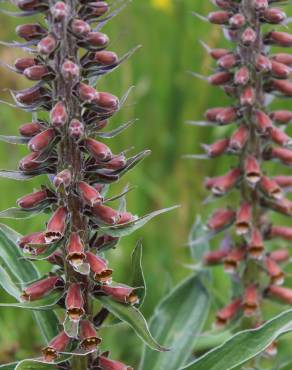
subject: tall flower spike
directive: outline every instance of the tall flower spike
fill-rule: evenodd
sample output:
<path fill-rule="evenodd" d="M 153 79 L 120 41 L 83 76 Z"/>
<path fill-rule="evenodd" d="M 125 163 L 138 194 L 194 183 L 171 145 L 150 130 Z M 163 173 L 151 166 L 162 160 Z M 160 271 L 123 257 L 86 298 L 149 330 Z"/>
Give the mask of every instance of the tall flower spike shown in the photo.
<path fill-rule="evenodd" d="M 271 210 L 291 217 L 292 212 L 291 201 L 283 196 L 291 190 L 292 181 L 291 177 L 278 175 L 272 178 L 264 167 L 264 161 L 273 161 L 292 166 L 292 151 L 288 148 L 292 140 L 279 125 L 286 125 L 291 122 L 292 112 L 285 110 L 269 111 L 267 93 L 287 97 L 292 95 L 292 85 L 289 79 L 292 57 L 287 53 L 270 54 L 270 45 L 280 47 L 292 47 L 292 36 L 276 26 L 282 24 L 286 17 L 284 10 L 272 6 L 277 1 L 257 0 L 225 0 L 212 2 L 221 10 L 210 13 L 208 18 L 211 23 L 222 25 L 224 33 L 234 46 L 232 50 L 222 49 L 209 50 L 210 56 L 216 60 L 216 70 L 208 80 L 210 84 L 217 85 L 233 99 L 233 106 L 211 108 L 204 114 L 207 120 L 217 124 L 228 123 L 233 124 L 233 132 L 228 137 L 206 146 L 208 157 L 212 158 L 227 154 L 234 156 L 236 161 L 233 168 L 225 175 L 209 179 L 205 183 L 205 187 L 215 195 L 225 196 L 231 188 L 237 190 L 238 197 L 236 203 L 227 202 L 221 208 L 213 211 L 207 222 L 208 237 L 211 238 L 221 232 L 228 233 L 234 247 L 228 251 L 216 248 L 204 256 L 204 265 L 224 264 L 225 272 L 231 272 L 234 286 L 232 301 L 218 312 L 216 322 L 221 326 L 238 316 L 246 316 L 251 327 L 259 325 L 262 321 L 261 304 L 263 295 L 291 303 L 291 290 L 278 286 L 284 282 L 285 274 L 281 264 L 289 259 L 288 251 L 275 244 L 278 249 L 269 250 L 274 243 L 266 243 L 267 238 L 272 241 L 276 238 L 288 241 L 292 241 L 292 231 L 289 227 L 274 225 L 267 218 Z M 273 30 L 269 33 L 266 24 L 273 24 Z M 229 119 L 222 118 L 227 112 L 229 112 Z M 234 177 L 235 170 L 239 176 Z"/>
<path fill-rule="evenodd" d="M 33 120 L 19 126 L 20 142 L 26 143 L 30 152 L 19 162 L 19 176 L 24 179 L 47 173 L 49 184 L 30 194 L 22 196 L 17 202 L 22 212 L 45 212 L 49 217 L 44 229 L 19 238 L 18 244 L 22 252 L 47 260 L 53 268 L 52 273 L 26 287 L 19 298 L 24 301 L 36 301 L 48 296 L 59 296 L 57 306 L 66 310 L 66 318 L 60 333 L 42 350 L 45 361 L 55 361 L 64 350 L 73 351 L 69 365 L 64 365 L 66 369 L 90 370 L 99 366 L 103 369 L 131 369 L 121 362 L 109 359 L 97 350 L 101 340 L 97 335 L 95 325 L 96 307 L 102 305 L 102 298 L 115 305 L 119 302 L 130 309 L 139 303 L 136 288 L 121 284 L 112 284 L 112 271 L 103 255 L 105 250 L 115 247 L 120 240 L 115 228 L 125 229 L 124 235 L 136 230 L 135 216 L 125 210 L 114 210 L 108 202 L 126 195 L 106 198 L 107 185 L 116 181 L 150 152 L 146 151 L 127 159 L 124 153 L 113 154 L 110 148 L 102 141 L 102 137 L 113 137 L 120 130 L 114 130 L 103 134 L 99 132 L 109 124 L 109 119 L 122 107 L 119 99 L 110 93 L 98 91 L 95 86 L 97 78 L 114 70 L 127 56 L 120 59 L 115 52 L 106 50 L 110 38 L 99 30 L 122 9 L 121 1 L 108 3 L 104 1 L 87 2 L 80 0 L 51 0 L 17 0 L 13 2 L 22 10 L 21 15 L 30 15 L 38 13 L 46 26 L 35 23 L 22 25 L 16 28 L 17 35 L 25 40 L 24 49 L 32 52 L 33 57 L 23 57 L 15 61 L 15 70 L 36 83 L 31 87 L 12 93 L 18 107 L 35 114 Z M 81 349 L 91 354 L 80 357 L 73 355 Z M 95 299 L 100 300 L 99 305 L 93 304 Z M 99 323 L 100 328 L 107 315 Z M 60 328 L 63 323 L 58 323 L 55 327 Z M 122 124 L 121 131 L 128 126 Z"/>

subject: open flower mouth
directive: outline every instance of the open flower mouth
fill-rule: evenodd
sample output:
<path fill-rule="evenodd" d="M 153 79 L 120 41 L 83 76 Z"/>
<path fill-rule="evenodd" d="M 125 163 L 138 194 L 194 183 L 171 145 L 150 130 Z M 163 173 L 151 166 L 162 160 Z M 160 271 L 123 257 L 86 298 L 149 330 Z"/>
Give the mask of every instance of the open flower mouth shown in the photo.
<path fill-rule="evenodd" d="M 45 240 L 47 244 L 48 242 L 48 244 L 56 242 L 60 240 L 63 236 L 60 232 L 49 231 L 45 233 Z"/>
<path fill-rule="evenodd" d="M 247 173 L 246 178 L 246 179 L 250 184 L 254 185 L 258 183 L 260 181 L 261 177 L 260 173 L 254 172 L 249 172 L 251 173 Z"/>
<path fill-rule="evenodd" d="M 272 284 L 278 285 L 282 285 L 284 281 L 284 278 L 285 276 L 283 272 L 280 273 L 276 275 L 274 275 L 270 277 L 271 283 Z"/>
<path fill-rule="evenodd" d="M 70 320 L 75 321 L 79 321 L 81 318 L 85 313 L 84 309 L 83 308 L 79 308 L 75 307 L 76 308 L 69 308 L 67 311 L 68 317 L 69 315 Z"/>
<path fill-rule="evenodd" d="M 128 303 L 134 305 L 139 303 L 139 297 L 135 294 L 137 293 L 133 292 L 129 294 L 126 298 L 126 303 Z"/>
<path fill-rule="evenodd" d="M 50 362 L 54 361 L 58 356 L 58 354 L 56 350 L 54 348 L 50 347 L 47 347 L 42 350 L 42 351 L 45 361 Z"/>
<path fill-rule="evenodd" d="M 251 302 L 249 303 L 244 303 L 244 308 L 243 306 L 245 316 L 250 317 L 255 315 L 258 309 L 258 305 L 255 303 L 251 303 Z"/>
<path fill-rule="evenodd" d="M 101 343 L 102 340 L 100 338 L 96 337 L 85 338 L 81 343 L 81 347 L 85 349 L 86 350 L 95 350 L 97 346 Z"/>
<path fill-rule="evenodd" d="M 66 258 L 71 265 L 76 267 L 82 265 L 85 259 L 86 259 L 86 255 L 83 253 L 72 253 L 68 255 L 67 256 Z"/>
<path fill-rule="evenodd" d="M 97 272 L 94 276 L 94 280 L 98 282 L 103 283 L 109 284 L 112 280 L 112 272 L 114 272 L 110 269 L 107 269 L 98 274 Z"/>
<path fill-rule="evenodd" d="M 224 270 L 229 273 L 234 273 L 237 269 L 239 265 L 239 262 L 238 261 L 230 260 L 225 260 L 224 263 Z"/>
<path fill-rule="evenodd" d="M 236 231 L 237 235 L 243 235 L 248 233 L 250 228 L 250 227 L 249 223 L 245 222 L 240 222 L 236 223 Z"/>
<path fill-rule="evenodd" d="M 253 245 L 255 246 L 249 246 L 248 249 L 249 254 L 252 258 L 257 259 L 261 259 L 263 256 L 264 250 L 264 246 L 262 245 L 257 245 L 259 246 Z"/>

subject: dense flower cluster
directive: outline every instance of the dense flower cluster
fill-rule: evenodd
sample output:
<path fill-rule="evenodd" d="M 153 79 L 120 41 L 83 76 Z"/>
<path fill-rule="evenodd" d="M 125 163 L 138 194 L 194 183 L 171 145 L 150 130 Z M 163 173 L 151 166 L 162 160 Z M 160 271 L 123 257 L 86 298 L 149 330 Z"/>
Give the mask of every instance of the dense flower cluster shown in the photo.
<path fill-rule="evenodd" d="M 213 0 L 214 4 L 220 9 L 209 14 L 208 19 L 211 23 L 221 25 L 226 36 L 236 46 L 231 50 L 206 48 L 217 64 L 215 73 L 208 78 L 208 82 L 223 89 L 233 102 L 230 106 L 211 108 L 205 114 L 207 125 L 220 126 L 233 125 L 234 129 L 231 135 L 204 147 L 208 158 L 214 158 L 224 155 L 229 155 L 236 159 L 235 165 L 226 174 L 206 180 L 205 187 L 216 197 L 224 197 L 235 189 L 239 195 L 239 201 L 233 208 L 228 206 L 216 210 L 209 219 L 207 225 L 210 235 L 216 235 L 221 232 L 227 233 L 228 237 L 219 248 L 206 254 L 203 261 L 207 265 L 224 264 L 225 271 L 233 276 L 234 287 L 232 302 L 217 313 L 217 323 L 222 326 L 241 314 L 250 318 L 250 325 L 254 327 L 262 323 L 261 302 L 264 297 L 276 298 L 288 304 L 292 304 L 292 288 L 282 287 L 285 277 L 281 265 L 290 259 L 287 249 L 270 250 L 269 241 L 277 238 L 288 241 L 292 240 L 292 228 L 272 224 L 266 216 L 270 210 L 288 216 L 292 215 L 292 203 L 285 195 L 292 185 L 292 177 L 279 175 L 272 178 L 265 168 L 265 161 L 274 161 L 284 165 L 290 166 L 292 162 L 291 138 L 283 131 L 292 118 L 292 112 L 284 110 L 271 111 L 268 107 L 273 97 L 292 97 L 292 84 L 289 80 L 292 58 L 288 53 L 270 54 L 271 44 L 280 47 L 292 47 L 292 36 L 288 33 L 276 30 L 267 31 L 265 25 L 282 25 L 287 18 L 283 10 L 273 5 L 278 1 L 258 0 Z"/>
<path fill-rule="evenodd" d="M 93 87 L 98 77 L 114 70 L 127 56 L 120 58 L 113 52 L 105 50 L 110 42 L 108 36 L 100 31 L 101 27 L 118 12 L 115 8 L 111 13 L 109 5 L 103 1 L 66 0 L 62 1 L 30 0 L 16 0 L 22 16 L 41 13 L 43 23 L 21 24 L 15 31 L 26 42 L 17 44 L 32 55 L 16 60 L 13 70 L 35 83 L 32 87 L 12 93 L 16 105 L 26 111 L 34 112 L 34 121 L 19 126 L 20 141 L 27 144 L 30 153 L 20 160 L 18 176 L 28 178 L 47 173 L 51 183 L 18 200 L 18 206 L 27 212 L 44 211 L 52 213 L 44 230 L 20 237 L 18 244 L 20 248 L 33 259 L 45 259 L 53 265 L 52 273 L 24 288 L 21 300 L 31 302 L 56 293 L 60 293 L 59 305 L 65 309 L 66 317 L 76 329 L 75 336 L 65 328 L 42 350 L 44 359 L 49 362 L 57 359 L 60 353 L 78 349 L 88 353 L 86 368 L 108 370 L 131 369 L 125 365 L 108 357 L 108 353 L 99 353 L 98 346 L 101 340 L 96 332 L 107 316 L 105 308 L 98 313 L 93 310 L 93 297 L 107 296 L 116 301 L 131 305 L 137 304 L 139 300 L 134 288 L 112 282 L 112 272 L 102 254 L 107 249 L 114 247 L 119 242 L 119 235 L 114 234 L 115 226 L 119 231 L 130 226 L 137 218 L 124 210 L 115 210 L 107 204 L 113 200 L 121 198 L 124 194 L 110 198 L 106 196 L 108 185 L 115 182 L 144 156 L 145 152 L 127 159 L 125 153 L 115 154 L 100 139 L 113 137 L 129 125 L 124 125 L 110 132 L 100 132 L 108 125 L 110 117 L 119 110 L 122 104 L 117 97 L 107 92 L 100 92 Z M 46 112 L 39 119 L 38 111 Z"/>

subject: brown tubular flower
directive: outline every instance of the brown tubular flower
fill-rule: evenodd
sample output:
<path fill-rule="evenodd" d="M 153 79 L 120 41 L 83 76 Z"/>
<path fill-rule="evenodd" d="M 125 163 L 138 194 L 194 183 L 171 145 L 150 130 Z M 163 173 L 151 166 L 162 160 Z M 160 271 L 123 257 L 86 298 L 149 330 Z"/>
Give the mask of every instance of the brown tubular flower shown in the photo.
<path fill-rule="evenodd" d="M 234 126 L 230 136 L 204 146 L 209 158 L 213 158 L 228 154 L 236 159 L 231 163 L 238 173 L 233 169 L 225 175 L 205 180 L 205 187 L 215 195 L 228 196 L 229 190 L 234 189 L 238 194 L 237 200 L 223 203 L 208 219 L 206 227 L 209 239 L 217 235 L 227 231 L 233 247 L 228 250 L 217 248 L 204 255 L 203 262 L 207 266 L 223 264 L 227 273 L 232 273 L 234 296 L 231 303 L 217 313 L 217 323 L 221 325 L 230 321 L 241 308 L 244 316 L 250 317 L 247 322 L 253 328 L 261 315 L 261 303 L 263 294 L 268 297 L 274 297 L 291 304 L 292 294 L 290 289 L 278 286 L 284 282 L 285 274 L 281 265 L 289 260 L 289 251 L 279 245 L 279 240 L 290 242 L 292 238 L 292 227 L 271 224 L 267 215 L 272 211 L 288 216 L 292 216 L 292 202 L 284 195 L 292 189 L 292 177 L 269 173 L 263 165 L 263 161 L 274 161 L 291 167 L 292 162 L 291 139 L 283 130 L 292 120 L 292 112 L 285 110 L 270 111 L 267 94 L 281 95 L 287 97 L 292 96 L 292 84 L 289 80 L 292 58 L 290 54 L 283 52 L 269 55 L 270 49 L 273 53 L 273 45 L 280 47 L 292 47 L 292 36 L 276 26 L 282 24 L 286 17 L 282 9 L 271 7 L 277 1 L 259 0 L 217 0 L 212 2 L 219 7 L 219 11 L 212 12 L 208 18 L 211 23 L 223 26 L 224 33 L 234 46 L 231 50 L 205 48 L 216 62 L 216 70 L 208 80 L 211 85 L 217 85 L 228 95 L 232 97 L 232 106 L 209 108 L 205 114 L 206 120 L 217 126 L 227 123 Z M 273 30 L 267 30 L 266 24 L 273 24 Z"/>
<path fill-rule="evenodd" d="M 101 253 L 116 246 L 120 238 L 110 229 L 105 233 L 103 228 L 114 225 L 130 233 L 134 216 L 125 210 L 115 210 L 108 205 L 109 199 L 105 197 L 106 185 L 118 181 L 122 175 L 138 163 L 146 151 L 127 160 L 125 153 L 113 154 L 109 146 L 104 143 L 102 137 L 112 137 L 121 131 L 99 132 L 109 124 L 110 118 L 120 109 L 122 104 L 117 97 L 107 92 L 97 90 L 95 85 L 99 77 L 117 68 L 131 53 L 122 58 L 107 49 L 110 38 L 99 30 L 123 8 L 120 1 L 108 3 L 104 1 L 91 2 L 66 0 L 61 1 L 33 0 L 15 0 L 15 4 L 22 10 L 21 15 L 39 14 L 42 21 L 18 26 L 15 33 L 26 41 L 23 45 L 25 50 L 31 49 L 33 57 L 21 57 L 15 63 L 16 72 L 35 82 L 32 86 L 12 94 L 18 107 L 34 113 L 34 120 L 19 126 L 20 142 L 27 143 L 29 153 L 19 162 L 19 175 L 25 179 L 45 173 L 50 179 L 49 184 L 30 194 L 23 196 L 16 202 L 23 212 L 45 211 L 50 216 L 42 231 L 19 237 L 18 246 L 25 252 L 39 256 L 51 264 L 53 273 L 25 288 L 21 297 L 24 301 L 35 301 L 52 294 L 61 296 L 57 298 L 59 306 L 65 309 L 67 315 L 63 330 L 42 350 L 45 361 L 54 361 L 63 350 L 74 351 L 80 347 L 86 351 L 96 351 L 101 339 L 97 337 L 94 322 L 96 306 L 92 300 L 107 296 L 109 300 L 115 300 L 126 305 L 137 304 L 139 300 L 134 288 L 121 284 L 112 284 L 112 271 Z M 70 369 L 91 369 L 94 361 L 99 365 L 99 353 L 77 359 L 73 352 Z M 103 356 L 100 361 L 101 369 L 130 368 L 117 361 L 110 360 Z M 226 75 L 214 77 L 214 83 L 228 80 Z M 221 120 L 230 120 L 235 114 L 229 110 Z M 235 183 L 236 179 L 229 179 Z"/>

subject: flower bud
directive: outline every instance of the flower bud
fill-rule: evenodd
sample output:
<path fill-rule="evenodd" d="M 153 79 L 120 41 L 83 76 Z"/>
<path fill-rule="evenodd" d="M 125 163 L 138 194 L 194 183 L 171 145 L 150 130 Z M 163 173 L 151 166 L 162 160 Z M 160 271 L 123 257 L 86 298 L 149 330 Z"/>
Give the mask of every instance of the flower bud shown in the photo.
<path fill-rule="evenodd" d="M 243 202 L 240 207 L 237 213 L 236 218 L 236 233 L 239 235 L 244 235 L 248 233 L 250 229 L 251 225 L 252 217 L 252 208 L 250 204 L 246 202 Z"/>
<path fill-rule="evenodd" d="M 275 111 L 270 113 L 270 117 L 277 123 L 282 124 L 287 124 L 291 122 L 292 120 L 292 112 L 285 110 L 278 110 L 280 111 Z"/>
<path fill-rule="evenodd" d="M 240 97 L 240 101 L 241 105 L 246 106 L 251 106 L 254 104 L 255 100 L 255 92 L 253 87 L 249 86 L 245 88 L 244 89 Z"/>
<path fill-rule="evenodd" d="M 107 261 L 102 258 L 101 257 L 90 252 L 86 252 L 87 262 L 89 263 L 91 271 L 93 272 L 94 276 L 94 280 L 100 283 L 107 284 L 111 283 L 112 279 L 111 277 L 112 275 L 112 270 L 108 268 L 108 266 Z"/>
<path fill-rule="evenodd" d="M 245 176 L 248 183 L 252 186 L 253 186 L 260 181 L 261 177 L 261 171 L 260 166 L 256 158 L 250 155 L 249 154 L 246 158 L 244 165 L 245 171 Z"/>
<path fill-rule="evenodd" d="M 110 225 L 116 224 L 119 220 L 120 219 L 120 215 L 119 212 L 107 206 L 96 204 L 92 207 L 92 212 L 94 216 L 101 220 L 103 222 Z"/>
<path fill-rule="evenodd" d="M 87 351 L 94 350 L 95 350 L 97 346 L 101 343 L 101 339 L 97 337 L 97 334 L 93 324 L 88 320 L 82 320 L 80 323 L 80 331 L 81 347 Z"/>
<path fill-rule="evenodd" d="M 261 259 L 263 255 L 264 251 L 264 245 L 262 236 L 261 231 L 254 227 L 252 230 L 251 235 L 251 239 L 248 246 L 248 252 L 251 257 L 255 259 Z"/>
<path fill-rule="evenodd" d="M 277 8 L 266 8 L 262 15 L 264 19 L 267 23 L 276 24 L 278 24 L 284 21 L 285 20 L 287 16 L 286 15 L 283 11 Z"/>
<path fill-rule="evenodd" d="M 257 36 L 255 32 L 252 28 L 248 27 L 248 29 L 247 27 L 243 33 L 242 32 L 241 39 L 242 41 L 245 46 L 249 46 L 254 43 L 255 43 Z"/>
<path fill-rule="evenodd" d="M 273 259 L 269 257 L 265 257 L 265 266 L 268 274 L 270 278 L 270 282 L 273 286 L 273 284 L 278 285 L 282 285 L 284 281 L 284 274 L 283 272 L 278 265 Z"/>
<path fill-rule="evenodd" d="M 249 72 L 248 68 L 244 66 L 245 67 L 240 68 L 235 74 L 234 78 L 234 82 L 235 84 L 244 86 L 248 83 L 249 79 Z"/>
<path fill-rule="evenodd" d="M 55 104 L 50 113 L 50 120 L 53 126 L 56 127 L 61 127 L 65 125 L 68 119 L 68 116 L 65 104 L 61 101 L 60 101 Z"/>
<path fill-rule="evenodd" d="M 278 249 L 274 251 L 272 251 L 269 255 L 269 257 L 275 261 L 275 262 L 279 263 L 286 262 L 290 259 L 289 252 L 287 249 Z"/>
<path fill-rule="evenodd" d="M 273 79 L 272 82 L 272 89 L 277 91 L 287 96 L 292 96 L 292 82 L 291 82 L 287 80 L 279 80 Z"/>
<path fill-rule="evenodd" d="M 20 25 L 16 27 L 16 33 L 19 37 L 23 38 L 27 41 L 38 39 L 39 39 L 48 32 L 45 29 L 38 24 L 23 24 L 25 25 Z"/>
<path fill-rule="evenodd" d="M 126 365 L 118 361 L 115 361 L 108 358 L 104 356 L 99 356 L 98 361 L 98 363 L 102 370 L 133 370 L 133 368 Z"/>
<path fill-rule="evenodd" d="M 48 146 L 56 136 L 55 131 L 53 128 L 50 128 L 40 133 L 35 136 L 29 141 L 28 146 L 30 150 L 36 152 L 41 151 L 48 147 Z"/>
<path fill-rule="evenodd" d="M 290 66 L 292 65 L 292 56 L 291 54 L 283 53 L 278 53 L 274 55 L 271 58 L 277 62 Z"/>
<path fill-rule="evenodd" d="M 276 143 L 282 146 L 288 146 L 292 144 L 292 140 L 285 132 L 278 128 L 274 127 L 273 127 L 271 131 L 271 139 Z"/>
<path fill-rule="evenodd" d="M 219 67 L 223 68 L 224 69 L 230 69 L 234 67 L 238 62 L 238 58 L 232 53 L 230 53 L 220 58 L 217 63 Z"/>
<path fill-rule="evenodd" d="M 114 64 L 118 62 L 118 57 L 116 53 L 110 51 L 102 50 L 103 51 L 99 51 L 95 52 L 93 59 L 93 61 L 97 63 L 102 65 L 107 66 Z"/>
<path fill-rule="evenodd" d="M 119 284 L 121 285 L 114 285 L 116 286 L 110 285 L 101 285 L 100 287 L 101 291 L 110 296 L 117 301 L 124 303 L 132 304 L 133 305 L 139 303 L 139 299 L 135 292 L 135 288 Z"/>
<path fill-rule="evenodd" d="M 98 0 L 100 1 L 86 3 L 87 6 L 91 8 L 91 12 L 90 15 L 95 17 L 99 17 L 103 15 L 109 10 L 109 6 L 106 2 L 102 1 Z"/>
<path fill-rule="evenodd" d="M 91 32 L 91 28 L 89 24 L 83 20 L 79 19 L 73 19 L 71 24 L 71 28 L 73 33 L 79 36 L 85 36 Z"/>
<path fill-rule="evenodd" d="M 256 69 L 261 72 L 265 72 L 265 73 L 270 71 L 272 67 L 271 62 L 267 57 L 261 54 L 259 55 L 258 56 L 256 62 Z"/>
<path fill-rule="evenodd" d="M 258 131 L 264 136 L 265 136 L 269 135 L 273 126 L 273 124 L 271 120 L 267 114 L 260 110 L 257 110 L 255 113 L 255 122 L 257 126 Z"/>
<path fill-rule="evenodd" d="M 281 199 L 283 196 L 282 190 L 281 189 L 278 185 L 277 182 L 272 179 L 271 179 L 266 176 L 262 176 L 260 182 L 260 184 L 261 188 L 266 195 L 277 200 Z"/>
<path fill-rule="evenodd" d="M 56 49 L 57 45 L 57 41 L 53 35 L 50 34 L 44 38 L 38 43 L 37 48 L 38 52 L 41 54 L 45 55 L 49 55 Z"/>
<path fill-rule="evenodd" d="M 241 261 L 245 258 L 246 253 L 245 248 L 240 247 L 236 247 L 232 249 L 231 250 L 228 254 L 224 260 L 224 268 L 225 272 L 232 274 L 235 273 L 239 266 Z"/>
<path fill-rule="evenodd" d="M 84 139 L 84 143 L 86 148 L 93 157 L 97 160 L 103 161 L 107 161 L 111 159 L 112 157 L 112 153 L 110 149 L 104 144 L 100 142 L 90 138 Z"/>
<path fill-rule="evenodd" d="M 66 247 L 67 253 L 66 260 L 74 267 L 76 267 L 82 264 L 86 258 L 86 256 L 84 252 L 84 246 L 78 233 L 75 232 L 70 234 Z"/>
<path fill-rule="evenodd" d="M 205 112 L 205 116 L 207 120 L 213 122 L 217 122 L 217 115 L 226 108 L 222 107 L 216 107 L 214 108 L 209 109 Z"/>
<path fill-rule="evenodd" d="M 44 88 L 41 86 L 38 85 L 22 90 L 16 94 L 16 100 L 21 103 L 25 105 L 29 105 L 34 103 L 36 102 L 43 97 L 43 95 L 45 92 Z"/>
<path fill-rule="evenodd" d="M 244 293 L 243 301 L 243 305 L 244 315 L 247 317 L 253 316 L 257 313 L 259 306 L 259 299 L 256 287 L 253 285 L 249 285 L 246 289 Z"/>
<path fill-rule="evenodd" d="M 230 13 L 226 11 L 215 11 L 217 12 L 213 12 L 209 13 L 208 18 L 208 20 L 212 23 L 221 25 L 229 23 L 228 22 L 230 17 Z"/>
<path fill-rule="evenodd" d="M 276 181 L 277 184 L 281 187 L 288 187 L 292 186 L 292 176 L 276 176 L 272 178 L 274 179 L 272 180 Z"/>
<path fill-rule="evenodd" d="M 114 157 L 103 165 L 108 169 L 119 170 L 125 167 L 127 163 L 127 162 L 126 158 L 124 154 L 120 154 L 120 155 Z"/>
<path fill-rule="evenodd" d="M 244 26 L 246 22 L 245 16 L 240 13 L 238 13 L 234 15 L 229 19 L 229 25 L 234 29 L 238 29 Z"/>
<path fill-rule="evenodd" d="M 237 153 L 241 152 L 242 150 L 245 146 L 248 139 L 249 133 L 247 126 L 243 125 L 241 125 L 232 135 L 230 139 L 228 148 L 230 152 Z"/>
<path fill-rule="evenodd" d="M 228 255 L 229 251 L 230 250 L 223 249 L 219 249 L 207 253 L 204 255 L 203 260 L 204 265 L 210 266 L 217 265 L 223 263 L 224 260 L 227 255 Z"/>
<path fill-rule="evenodd" d="M 232 210 L 228 208 L 224 208 L 216 210 L 209 220 L 207 224 L 207 227 L 212 231 L 219 231 L 229 226 L 234 222 L 235 216 L 235 212 Z"/>
<path fill-rule="evenodd" d="M 285 148 L 277 147 L 273 147 L 271 150 L 270 154 L 271 158 L 275 158 L 279 159 L 283 163 L 288 165 L 292 163 L 292 150 L 287 149 Z"/>
<path fill-rule="evenodd" d="M 229 171 L 226 175 L 217 177 L 215 178 L 208 179 L 205 184 L 207 189 L 212 190 L 212 193 L 216 196 L 221 196 L 225 194 L 234 187 L 236 186 L 240 179 L 241 173 L 240 169 L 236 168 Z"/>
<path fill-rule="evenodd" d="M 37 121 L 35 122 L 27 123 L 20 126 L 19 128 L 19 132 L 22 136 L 29 137 L 35 136 L 37 134 L 42 131 L 42 125 L 38 122 Z"/>
<path fill-rule="evenodd" d="M 66 169 L 62 171 L 55 176 L 53 182 L 54 186 L 58 189 L 62 184 L 64 187 L 64 188 L 68 188 L 70 186 L 72 178 L 71 176 L 71 172 L 67 169 Z"/>
<path fill-rule="evenodd" d="M 76 80 L 79 78 L 80 72 L 79 66 L 73 62 L 67 59 L 66 59 L 63 64 L 62 67 L 62 74 L 65 80 Z"/>
<path fill-rule="evenodd" d="M 40 3 L 40 1 L 38 0 L 16 0 L 16 3 L 18 7 L 22 10 L 27 11 L 36 10 L 41 8 L 45 8 L 47 7 L 44 3 Z"/>
<path fill-rule="evenodd" d="M 292 35 L 288 33 L 284 32 L 272 31 L 266 35 L 264 40 L 266 44 L 276 44 L 277 46 L 288 47 L 292 46 Z"/>
<path fill-rule="evenodd" d="M 37 206 L 43 202 L 48 199 L 48 194 L 46 189 L 44 190 L 37 191 L 31 194 L 26 195 L 19 199 L 17 201 L 18 206 L 24 209 L 29 209 L 33 208 Z"/>
<path fill-rule="evenodd" d="M 26 288 L 23 292 L 21 296 L 21 299 L 25 301 L 34 301 L 39 299 L 47 295 L 52 291 L 58 286 L 58 283 L 62 282 L 62 281 L 59 276 L 53 276 L 42 280 L 40 280 Z"/>
<path fill-rule="evenodd" d="M 79 86 L 79 96 L 81 100 L 87 103 L 92 103 L 98 100 L 99 98 L 99 93 L 92 87 L 83 83 L 80 83 Z"/>
<path fill-rule="evenodd" d="M 226 9 L 224 10 L 232 8 L 231 4 L 229 0 L 212 0 L 213 4 L 221 8 L 222 9 Z"/>
<path fill-rule="evenodd" d="M 223 85 L 227 83 L 231 80 L 232 76 L 232 74 L 228 72 L 224 71 L 222 72 L 218 72 L 208 78 L 208 82 L 212 85 L 218 86 Z"/>
<path fill-rule="evenodd" d="M 227 150 L 229 143 L 229 139 L 221 139 L 217 141 L 210 145 L 205 145 L 204 147 L 207 153 L 208 157 L 213 158 L 222 155 Z"/>
<path fill-rule="evenodd" d="M 292 241 L 292 228 L 288 227 L 276 226 L 272 226 L 269 233 L 269 237 L 271 238 L 280 237 L 280 238 L 288 241 Z"/>
<path fill-rule="evenodd" d="M 84 306 L 84 300 L 83 298 L 80 284 L 76 283 L 72 283 L 69 287 L 67 293 L 65 303 L 67 314 L 72 321 L 79 321 L 84 314 L 85 313 Z"/>
<path fill-rule="evenodd" d="M 58 1 L 51 7 L 50 8 L 51 13 L 54 19 L 59 22 L 69 16 L 70 10 L 69 6 L 67 5 L 62 1 Z"/>
<path fill-rule="evenodd" d="M 267 294 L 271 297 L 279 299 L 285 303 L 292 304 L 292 289 L 278 286 L 276 285 L 270 285 L 267 290 Z"/>
<path fill-rule="evenodd" d="M 15 61 L 14 65 L 17 70 L 22 72 L 26 69 L 30 67 L 32 67 L 38 64 L 38 63 L 37 59 L 33 58 L 25 57 L 21 58 L 19 58 Z"/>
<path fill-rule="evenodd" d="M 19 165 L 19 169 L 23 171 L 31 171 L 37 169 L 40 165 L 39 160 L 38 162 L 39 154 L 38 152 L 34 152 L 29 154 L 20 160 Z"/>
<path fill-rule="evenodd" d="M 80 195 L 83 201 L 87 204 L 92 207 L 96 204 L 100 204 L 103 200 L 103 198 L 100 194 L 96 189 L 85 182 L 81 181 L 77 184 L 77 188 Z"/>
<path fill-rule="evenodd" d="M 289 67 L 286 65 L 278 62 L 274 60 L 272 60 L 271 63 L 271 70 L 274 77 L 279 78 L 287 79 L 289 77 L 290 73 L 290 67 Z"/>
<path fill-rule="evenodd" d="M 74 120 L 71 120 L 68 131 L 69 131 L 69 135 L 76 140 L 80 139 L 84 134 L 84 126 L 82 122 L 76 119 L 72 119 Z"/>
<path fill-rule="evenodd" d="M 85 35 L 83 44 L 86 43 L 90 44 L 90 46 L 95 47 L 104 47 L 109 43 L 109 39 L 107 35 L 103 33 L 99 32 L 92 32 L 92 31 Z"/>
<path fill-rule="evenodd" d="M 50 362 L 54 361 L 58 356 L 59 352 L 61 352 L 65 350 L 68 345 L 70 341 L 70 339 L 64 331 L 63 331 L 57 335 L 48 345 L 48 346 L 42 349 L 43 356 L 45 361 Z"/>
<path fill-rule="evenodd" d="M 47 66 L 43 65 L 37 65 L 30 67 L 26 68 L 23 72 L 24 76 L 28 78 L 29 80 L 36 81 L 42 80 L 44 78 L 49 74 L 49 70 Z"/>
<path fill-rule="evenodd" d="M 228 107 L 226 108 L 222 108 L 218 113 L 216 116 L 216 121 L 221 124 L 227 124 L 237 120 L 237 112 L 236 108 L 232 107 Z"/>
<path fill-rule="evenodd" d="M 60 239 L 64 236 L 65 229 L 66 229 L 68 213 L 65 207 L 59 207 L 53 214 L 48 223 L 45 235 L 46 240 L 48 243 L 52 243 L 59 240 Z"/>
<path fill-rule="evenodd" d="M 254 3 L 255 10 L 260 11 L 262 11 L 268 8 L 269 4 L 268 0 L 255 0 Z"/>
<path fill-rule="evenodd" d="M 213 59 L 217 60 L 230 53 L 231 52 L 227 49 L 218 48 L 216 49 L 211 49 L 210 51 L 210 55 Z"/>
<path fill-rule="evenodd" d="M 130 222 L 136 219 L 135 215 L 134 217 L 130 212 L 121 212 L 120 211 L 119 216 L 118 224 L 125 224 Z"/>
<path fill-rule="evenodd" d="M 225 326 L 228 322 L 234 318 L 239 311 L 241 307 L 241 301 L 240 299 L 236 299 L 230 303 L 225 307 L 217 312 L 216 317 L 216 325 L 220 327 Z"/>

